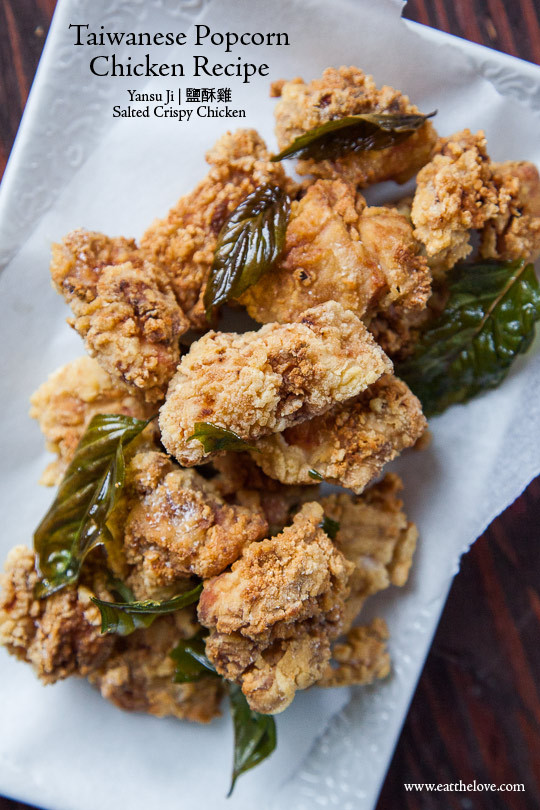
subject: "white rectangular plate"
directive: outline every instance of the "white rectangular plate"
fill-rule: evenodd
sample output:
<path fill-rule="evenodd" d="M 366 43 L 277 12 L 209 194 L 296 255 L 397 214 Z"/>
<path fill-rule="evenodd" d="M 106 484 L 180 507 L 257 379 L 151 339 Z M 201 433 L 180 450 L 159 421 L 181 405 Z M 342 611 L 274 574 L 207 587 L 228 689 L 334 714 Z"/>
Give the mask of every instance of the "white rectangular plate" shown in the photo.
<path fill-rule="evenodd" d="M 190 127 L 111 121 L 111 104 L 122 102 L 131 80 L 89 78 L 86 52 L 73 46 L 69 22 L 85 22 L 111 30 L 184 31 L 199 11 L 214 30 L 288 31 L 292 47 L 263 53 L 258 49 L 245 49 L 249 61 L 269 61 L 272 78 L 315 77 L 328 65 L 354 64 L 408 93 L 424 112 L 438 107 L 437 128 L 444 135 L 466 126 L 486 129 L 492 157 L 540 161 L 537 133 L 540 120 L 540 70 L 529 64 L 401 20 L 399 0 L 332 0 L 221 0 L 210 8 L 201 0 L 61 0 L 0 194 L 0 342 L 2 438 L 0 505 L 4 530 L 0 539 L 1 558 L 16 543 L 27 543 L 52 494 L 37 487 L 38 476 L 46 461 L 38 429 L 26 418 L 28 396 L 50 371 L 83 351 L 78 338 L 64 325 L 67 310 L 48 284 L 49 243 L 76 226 L 137 236 L 154 216 L 162 215 L 204 172 L 203 153 L 230 122 Z M 286 808 L 292 810 L 334 806 L 347 810 L 368 810 L 373 807 L 461 553 L 540 470 L 540 433 L 537 429 L 540 398 L 540 360 L 537 343 L 529 355 L 518 362 L 502 388 L 448 413 L 433 423 L 434 442 L 427 452 L 402 457 L 394 467 L 404 476 L 406 509 L 419 526 L 421 539 L 409 585 L 380 594 L 365 615 L 382 614 L 390 624 L 394 674 L 384 682 L 363 690 L 309 690 L 278 721 L 279 749 L 267 763 L 241 779 L 232 800 L 225 800 L 232 748 L 230 722 L 226 718 L 207 728 L 119 712 L 83 682 L 68 681 L 44 690 L 28 667 L 0 652 L 0 792 L 51 810 L 178 808 Z M 272 103 L 268 98 L 268 79 L 232 88 L 249 117 L 237 123 L 258 128 L 273 148 Z M 223 62 L 225 54 L 214 48 L 211 58 Z"/>

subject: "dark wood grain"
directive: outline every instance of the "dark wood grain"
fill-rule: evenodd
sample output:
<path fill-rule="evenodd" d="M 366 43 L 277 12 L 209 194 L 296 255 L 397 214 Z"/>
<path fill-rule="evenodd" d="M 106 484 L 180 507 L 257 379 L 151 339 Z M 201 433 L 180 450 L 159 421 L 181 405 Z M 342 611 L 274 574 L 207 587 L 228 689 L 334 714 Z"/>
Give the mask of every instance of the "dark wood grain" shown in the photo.
<path fill-rule="evenodd" d="M 540 478 L 493 524 L 463 559 L 412 703 L 377 806 L 379 810 L 539 810 L 540 801 Z M 540 64 L 540 0 L 409 0 L 404 16 Z M 0 175 L 9 154 L 54 9 L 55 0 L 0 0 Z M 462 793 L 433 795 L 405 792 L 404 783 L 473 782 L 525 784 L 525 793 L 501 794 Z M 0 797 L 0 810 L 26 810 L 26 806 Z"/>
<path fill-rule="evenodd" d="M 0 178 L 3 173 L 12 144 L 15 137 L 43 46 L 55 5 L 57 0 L 0 0 Z"/>

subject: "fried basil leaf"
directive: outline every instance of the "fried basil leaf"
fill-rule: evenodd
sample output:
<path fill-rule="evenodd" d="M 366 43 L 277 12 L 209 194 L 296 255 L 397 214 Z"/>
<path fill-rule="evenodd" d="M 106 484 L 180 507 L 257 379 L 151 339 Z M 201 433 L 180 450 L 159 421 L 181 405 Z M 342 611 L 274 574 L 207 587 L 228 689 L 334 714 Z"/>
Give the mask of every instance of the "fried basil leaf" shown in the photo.
<path fill-rule="evenodd" d="M 202 443 L 205 453 L 210 453 L 223 450 L 240 452 L 247 450 L 259 451 L 255 446 L 251 445 L 232 431 L 207 422 L 196 422 L 194 425 L 194 433 L 186 440 L 189 441 L 196 439 Z"/>
<path fill-rule="evenodd" d="M 427 416 L 440 413 L 452 404 L 464 402 L 484 390 L 496 387 L 504 379 L 516 357 L 528 349 L 534 337 L 536 321 L 540 318 L 540 290 L 533 265 L 519 260 L 512 262 L 491 262 L 457 265 L 449 278 L 450 296 L 445 310 L 423 333 L 412 358 L 397 367 L 397 374 L 405 380 L 421 401 Z"/>
<path fill-rule="evenodd" d="M 238 777 L 259 764 L 275 750 L 277 740 L 274 716 L 260 714 L 251 710 L 239 686 L 230 683 L 229 690 L 230 704 L 234 728 L 234 761 L 231 785 L 228 796 L 231 795 Z"/>
<path fill-rule="evenodd" d="M 275 185 L 265 185 L 255 190 L 232 212 L 219 233 L 212 267 L 204 295 L 204 303 L 208 320 L 212 319 L 215 308 L 229 300 L 238 298 L 246 289 L 256 283 L 263 274 L 272 269 L 284 247 L 286 230 L 290 209 L 290 200 L 285 191 Z"/>
<path fill-rule="evenodd" d="M 313 479 L 319 481 L 324 481 L 324 477 L 321 473 L 314 469 L 310 469 L 307 474 Z"/>
<path fill-rule="evenodd" d="M 105 544 L 110 538 L 107 521 L 119 499 L 124 485 L 125 467 L 123 450 L 144 428 L 148 422 L 121 415 L 95 415 L 89 424 L 78 446 L 74 456 L 60 484 L 55 500 L 34 534 L 34 549 L 36 554 L 37 568 L 41 581 L 37 583 L 35 593 L 38 598 L 46 597 L 66 586 L 77 581 L 81 566 L 89 552 L 97 546 Z"/>
<path fill-rule="evenodd" d="M 320 526 L 325 532 L 331 540 L 335 540 L 335 539 L 340 528 L 340 523 L 332 519 L 325 515 L 322 520 Z"/>
<path fill-rule="evenodd" d="M 328 121 L 321 125 L 312 129 L 298 137 L 286 148 L 270 159 L 275 162 L 294 156 L 298 158 L 309 158 L 319 161 L 328 159 L 333 160 L 345 154 L 384 149 L 402 142 L 408 138 L 425 123 L 427 119 L 436 115 L 435 111 L 429 114 L 373 113 L 353 115 Z"/>
<path fill-rule="evenodd" d="M 101 600 L 96 597 L 91 597 L 92 602 L 97 605 L 100 611 L 102 620 L 101 633 L 115 633 L 121 635 L 127 635 L 141 627 L 148 627 L 157 616 L 172 613 L 198 601 L 203 586 L 202 583 L 191 590 L 168 600 L 160 602 L 154 600 L 111 602 Z"/>
<path fill-rule="evenodd" d="M 173 649 L 170 655 L 176 665 L 175 674 L 173 680 L 177 683 L 187 683 L 197 681 L 206 676 L 218 676 L 214 667 L 206 655 L 204 636 L 199 635 L 187 640 L 181 640 L 177 646 Z"/>

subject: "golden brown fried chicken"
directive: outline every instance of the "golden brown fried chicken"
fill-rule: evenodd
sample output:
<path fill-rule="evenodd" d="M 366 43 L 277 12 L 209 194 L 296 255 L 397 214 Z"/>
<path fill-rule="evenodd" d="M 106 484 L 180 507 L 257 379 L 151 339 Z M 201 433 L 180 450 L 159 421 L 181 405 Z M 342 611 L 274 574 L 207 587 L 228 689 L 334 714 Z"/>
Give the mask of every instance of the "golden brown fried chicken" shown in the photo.
<path fill-rule="evenodd" d="M 418 536 L 415 525 L 407 521 L 402 502 L 396 494 L 402 489 L 402 481 L 396 474 L 387 474 L 383 480 L 356 498 L 346 493 L 330 495 L 320 501 L 326 515 L 340 524 L 334 543 L 355 567 L 350 580 L 351 592 L 345 607 L 345 629 L 349 627 L 360 611 L 367 597 L 392 585 L 403 586 L 407 580 Z"/>
<path fill-rule="evenodd" d="M 180 355 L 178 338 L 188 327 L 188 322 L 175 299 L 174 294 L 165 274 L 154 265 L 144 260 L 133 241 L 120 238 L 112 239 L 99 233 L 77 230 L 67 235 L 60 244 L 52 245 L 51 276 L 56 289 L 70 304 L 75 317 L 68 321 L 84 339 L 88 351 L 110 375 L 143 392 L 148 401 L 154 402 L 163 398 L 169 380 L 176 369 Z"/>
<path fill-rule="evenodd" d="M 43 600 L 34 599 L 33 590 L 38 578 L 35 568 L 34 552 L 23 546 L 17 546 L 11 550 L 5 564 L 5 572 L 1 578 L 0 603 L 0 642 L 11 654 L 31 664 L 38 677 L 45 683 L 49 684 L 72 675 L 86 676 L 92 669 L 100 666 L 111 653 L 114 643 L 113 637 L 100 634 L 101 619 L 99 610 L 89 599 L 96 592 L 102 599 L 110 599 L 110 594 L 103 586 L 101 577 L 90 577 L 86 583 L 67 588 Z"/>
<path fill-rule="evenodd" d="M 318 483 L 310 479 L 311 486 L 287 486 L 266 475 L 247 453 L 228 452 L 213 459 L 212 465 L 219 472 L 211 481 L 225 499 L 233 498 L 235 502 L 255 510 L 261 509 L 266 517 L 271 535 L 279 533 L 292 519 L 292 514 L 303 504 L 318 497 Z"/>
<path fill-rule="evenodd" d="M 103 584 L 103 574 L 85 575 L 85 583 L 69 587 L 43 600 L 33 599 L 33 589 L 37 579 L 33 551 L 20 545 L 8 554 L 0 594 L 0 642 L 11 654 L 30 663 L 38 676 L 44 683 L 49 684 L 73 675 L 86 677 L 101 690 L 102 695 L 123 709 L 143 711 L 160 716 L 169 715 L 205 723 L 218 714 L 222 687 L 218 678 L 204 678 L 199 683 L 183 685 L 173 683 L 174 664 L 168 655 L 180 638 L 191 637 L 198 629 L 191 608 L 158 619 L 147 629 L 139 630 L 126 638 L 100 633 L 101 619 L 99 610 L 89 599 L 95 594 L 108 601 L 113 597 Z"/>
<path fill-rule="evenodd" d="M 508 161 L 503 163 L 491 163 L 491 169 L 494 183 L 497 188 L 510 190 L 511 195 L 507 209 L 503 210 L 499 215 L 487 222 L 483 229 L 480 253 L 483 258 L 511 261 L 523 258 L 527 261 L 535 261 L 540 254 L 540 178 L 537 168 L 531 163 L 524 161 Z"/>
<path fill-rule="evenodd" d="M 512 184 L 502 177 L 500 182 L 494 183 L 491 164 L 486 149 L 486 140 L 482 130 L 475 134 L 466 129 L 447 138 L 439 139 L 430 162 L 418 173 L 417 186 L 411 213 L 415 236 L 424 246 L 431 266 L 435 275 L 440 275 L 471 253 L 470 230 L 481 228 L 490 220 L 507 214 L 512 194 Z"/>
<path fill-rule="evenodd" d="M 127 563 L 135 568 L 128 581 L 139 598 L 146 597 L 160 589 L 178 583 L 188 585 L 190 575 L 206 578 L 218 574 L 238 558 L 243 548 L 251 542 L 263 538 L 268 527 L 262 510 L 224 503 L 217 489 L 194 470 L 183 470 L 164 454 L 153 450 L 135 454 L 126 471 L 128 511 L 125 525 L 124 546 Z"/>
<path fill-rule="evenodd" d="M 377 311 L 384 311 L 391 305 L 414 311 L 424 308 L 431 289 L 431 276 L 425 258 L 419 255 L 419 244 L 414 240 L 410 223 L 394 209 L 386 207 L 367 207 L 365 200 L 352 186 L 341 180 L 319 180 L 314 183 L 299 202 L 293 202 L 284 251 L 276 268 L 262 277 L 257 284 L 247 290 L 241 299 L 252 318 L 260 322 L 277 321 L 283 323 L 297 319 L 306 308 L 334 300 L 367 321 Z"/>
<path fill-rule="evenodd" d="M 375 618 L 369 625 L 352 627 L 347 634 L 345 641 L 336 643 L 332 650 L 332 660 L 328 666 L 322 678 L 317 682 L 317 686 L 328 687 L 333 687 L 370 684 L 375 680 L 387 677 L 390 672 L 391 666 L 390 658 L 386 646 L 386 642 L 389 636 L 387 625 L 383 619 Z"/>
<path fill-rule="evenodd" d="M 156 220 L 141 239 L 141 253 L 164 269 L 171 281 L 177 300 L 195 329 L 208 328 L 202 300 L 220 230 L 227 218 L 246 196 L 262 185 L 273 184 L 292 190 L 295 186 L 285 175 L 280 164 L 270 162 L 266 145 L 255 130 L 239 130 L 234 133 L 227 132 L 205 156 L 212 169 L 191 193 L 181 198 L 164 220 Z"/>
<path fill-rule="evenodd" d="M 173 682 L 175 665 L 169 654 L 181 638 L 185 638 L 192 634 L 192 629 L 183 625 L 182 612 L 159 618 L 149 628 L 136 631 L 126 638 L 118 641 L 116 650 L 101 667 L 90 674 L 89 681 L 101 691 L 102 696 L 124 710 L 150 713 L 159 717 L 171 716 L 196 722 L 207 723 L 220 714 L 219 706 L 223 691 L 222 681 L 215 677 L 206 677 L 195 683 L 179 684 Z"/>
<path fill-rule="evenodd" d="M 46 439 L 46 446 L 49 451 L 57 454 L 58 458 L 47 467 L 40 482 L 46 485 L 58 485 L 90 420 L 97 414 L 122 414 L 141 419 L 149 418 L 152 409 L 136 391 L 118 383 L 109 376 L 93 358 L 83 356 L 63 366 L 50 375 L 31 397 L 30 416 L 38 420 L 40 428 Z"/>
<path fill-rule="evenodd" d="M 323 515 L 321 505 L 309 502 L 296 516 L 292 525 L 276 536 L 247 546 L 230 571 L 206 582 L 199 603 L 198 613 L 200 622 L 211 630 L 206 642 L 206 652 L 219 673 L 240 685 L 252 709 L 262 713 L 279 713 L 290 704 L 297 689 L 307 688 L 322 676 L 330 657 L 330 642 L 341 633 L 344 600 L 348 594 L 348 578 L 353 567 L 335 547 L 320 525 Z"/>
<path fill-rule="evenodd" d="M 251 441 L 325 412 L 335 404 L 356 395 L 391 368 L 391 364 L 355 315 L 333 301 L 304 312 L 298 322 L 283 325 L 269 324 L 257 331 L 242 334 L 210 332 L 199 340 L 184 357 L 170 385 L 166 401 L 161 410 L 159 420 L 163 444 L 184 466 L 192 466 L 209 457 L 199 440 L 190 440 L 196 422 L 209 422 L 236 433 L 244 440 Z"/>
<path fill-rule="evenodd" d="M 338 484 L 359 493 L 378 475 L 385 464 L 400 454 L 402 450 L 413 445 L 427 427 L 419 401 L 412 393 L 406 384 L 392 375 L 384 375 L 361 394 L 318 417 L 289 428 L 281 433 L 260 439 L 256 444 L 257 452 L 252 451 L 252 458 L 266 474 L 286 484 L 306 484 L 312 482 L 314 471 L 327 482 Z"/>
<path fill-rule="evenodd" d="M 300 78 L 276 82 L 272 86 L 272 95 L 281 97 L 276 107 L 276 134 L 280 150 L 289 146 L 296 138 L 328 121 L 356 114 L 373 113 L 419 113 L 418 108 L 411 104 L 407 97 L 388 85 L 377 89 L 372 77 L 355 67 L 342 67 L 338 69 L 329 68 L 324 71 L 321 78 L 307 84 Z M 334 160 L 316 161 L 312 159 L 299 159 L 296 169 L 300 175 L 308 174 L 324 178 L 341 177 L 356 186 L 366 186 L 386 180 L 394 180 L 401 184 L 411 177 L 428 161 L 432 147 L 436 139 L 436 133 L 430 122 L 426 123 L 403 142 L 387 148 L 347 154 Z"/>
<path fill-rule="evenodd" d="M 424 328 L 441 314 L 445 307 L 449 296 L 448 286 L 441 282 L 435 284 L 432 294 L 428 301 L 425 309 L 416 311 L 405 311 L 391 306 L 386 312 L 379 314 L 370 321 L 369 329 L 377 342 L 394 362 L 404 360 L 412 354 Z"/>

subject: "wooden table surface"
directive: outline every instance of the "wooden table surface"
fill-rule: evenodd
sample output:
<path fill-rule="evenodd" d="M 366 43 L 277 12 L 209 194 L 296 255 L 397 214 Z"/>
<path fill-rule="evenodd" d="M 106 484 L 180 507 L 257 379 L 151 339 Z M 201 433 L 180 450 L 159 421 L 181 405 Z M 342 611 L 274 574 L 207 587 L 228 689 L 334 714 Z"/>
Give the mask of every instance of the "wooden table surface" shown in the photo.
<path fill-rule="evenodd" d="M 379 810 L 539 810 L 540 802 L 540 479 L 536 479 L 516 502 L 492 524 L 463 559 L 420 680 L 377 806 Z M 405 12 L 406 17 L 540 64 L 540 0 L 410 0 Z M 0 174 L 7 161 L 54 9 L 55 0 L 0 0 Z M 406 793 L 404 783 L 473 782 L 525 784 L 525 793 L 502 794 L 458 793 L 450 794 Z M 0 798 L 0 810 L 21 810 L 26 806 Z"/>

